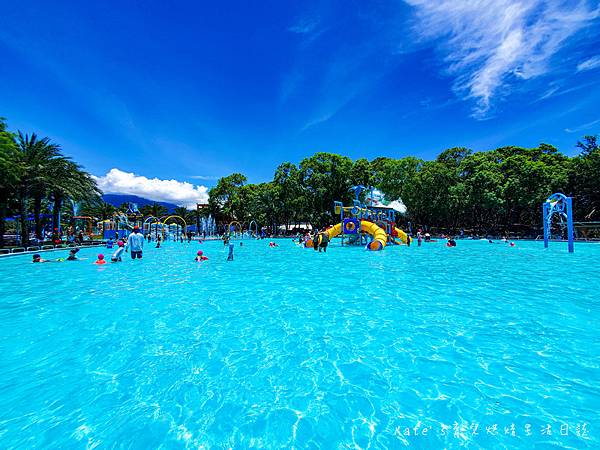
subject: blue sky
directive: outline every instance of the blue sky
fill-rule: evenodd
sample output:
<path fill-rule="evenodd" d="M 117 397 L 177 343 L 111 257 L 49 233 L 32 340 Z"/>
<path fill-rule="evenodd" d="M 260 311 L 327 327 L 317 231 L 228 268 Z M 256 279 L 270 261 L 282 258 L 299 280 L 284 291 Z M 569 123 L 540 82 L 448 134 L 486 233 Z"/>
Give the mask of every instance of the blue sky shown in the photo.
<path fill-rule="evenodd" d="M 296 162 L 317 151 L 333 151 L 357 158 L 417 156 L 430 159 L 445 148 L 461 145 L 480 151 L 504 145 L 534 146 L 541 142 L 551 143 L 567 154 L 574 154 L 577 139 L 600 131 L 600 8 L 598 1 L 501 0 L 440 0 L 346 1 L 180 2 L 5 2 L 0 19 L 0 116 L 6 117 L 10 128 L 37 132 L 59 142 L 67 153 L 98 177 L 106 191 L 124 191 L 184 203 L 204 194 L 216 178 L 240 170 L 253 182 L 270 180 L 278 162 Z"/>

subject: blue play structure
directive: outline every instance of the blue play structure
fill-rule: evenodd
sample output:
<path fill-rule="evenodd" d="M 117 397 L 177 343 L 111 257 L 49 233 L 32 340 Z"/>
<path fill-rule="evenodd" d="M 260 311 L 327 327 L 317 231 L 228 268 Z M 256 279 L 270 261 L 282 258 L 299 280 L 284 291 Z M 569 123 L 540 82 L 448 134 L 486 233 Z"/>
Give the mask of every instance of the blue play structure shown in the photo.
<path fill-rule="evenodd" d="M 574 253 L 574 231 L 572 207 L 572 198 L 568 197 L 561 193 L 555 193 L 548 197 L 542 206 L 543 214 L 544 240 L 544 247 L 548 248 L 549 239 L 551 238 L 551 228 L 553 217 L 557 217 L 560 223 L 563 224 L 566 222 L 568 241 L 568 249 L 570 253 Z"/>
<path fill-rule="evenodd" d="M 378 205 L 374 198 L 374 188 L 358 185 L 351 188 L 355 196 L 352 206 L 345 207 L 341 201 L 334 201 L 334 213 L 339 216 L 340 223 L 342 224 L 342 245 L 349 244 L 365 245 L 369 237 L 362 232 L 362 221 L 366 220 L 374 223 L 381 228 L 390 236 L 398 236 L 397 231 L 394 232 L 395 227 L 396 211 L 392 208 L 382 205 Z M 365 202 L 360 201 L 360 196 L 363 191 L 370 192 Z M 404 237 L 400 239 L 405 242 L 405 234 L 402 233 Z M 397 243 L 393 238 L 392 242 Z"/>

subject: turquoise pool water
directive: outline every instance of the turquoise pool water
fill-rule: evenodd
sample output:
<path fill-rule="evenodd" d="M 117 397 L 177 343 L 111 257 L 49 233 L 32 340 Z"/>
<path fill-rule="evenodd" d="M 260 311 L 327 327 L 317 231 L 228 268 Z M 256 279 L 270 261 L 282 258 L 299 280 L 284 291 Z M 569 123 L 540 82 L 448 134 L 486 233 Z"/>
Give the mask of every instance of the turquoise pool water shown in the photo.
<path fill-rule="evenodd" d="M 325 255 L 279 240 L 280 248 L 269 249 L 266 241 L 245 241 L 230 263 L 221 242 L 166 244 L 160 249 L 148 248 L 142 260 L 96 267 L 91 263 L 95 250 L 85 249 L 79 253 L 86 261 L 33 265 L 28 255 L 0 260 L 0 448 L 341 448 L 544 447 L 595 448 L 600 447 L 600 265 L 600 244 L 578 244 L 572 256 L 564 243 L 554 243 L 545 251 L 541 242 L 518 242 L 516 248 L 478 241 L 462 241 L 452 250 L 439 243 L 389 249 L 376 253 L 333 245 Z M 201 265 L 192 261 L 198 248 L 211 259 Z"/>

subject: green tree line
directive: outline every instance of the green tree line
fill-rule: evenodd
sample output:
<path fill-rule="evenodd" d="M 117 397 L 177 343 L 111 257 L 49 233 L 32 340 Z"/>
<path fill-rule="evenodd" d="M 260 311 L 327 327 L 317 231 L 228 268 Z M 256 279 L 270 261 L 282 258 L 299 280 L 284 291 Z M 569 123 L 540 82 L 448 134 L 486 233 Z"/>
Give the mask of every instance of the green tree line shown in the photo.
<path fill-rule="evenodd" d="M 398 222 L 449 230 L 464 228 L 480 234 L 509 231 L 526 234 L 535 232 L 541 225 L 541 204 L 552 193 L 559 191 L 574 197 L 575 219 L 581 221 L 600 220 L 600 150 L 596 136 L 586 136 L 577 145 L 581 153 L 574 157 L 568 157 L 551 145 L 541 144 L 533 149 L 512 146 L 477 152 L 464 148 L 453 148 L 443 151 L 433 160 L 428 161 L 411 156 L 399 159 L 383 157 L 369 161 L 365 159 L 352 160 L 342 155 L 320 152 L 304 159 L 297 165 L 286 161 L 277 167 L 272 181 L 266 183 L 248 184 L 245 175 L 237 173 L 221 178 L 209 192 L 209 211 L 223 223 L 235 220 L 247 223 L 252 219 L 266 226 L 291 225 L 305 221 L 320 227 L 336 222 L 333 212 L 333 201 L 338 200 L 348 204 L 352 201 L 351 186 L 359 184 L 376 187 L 384 193 L 389 200 L 401 199 L 407 208 L 407 213 Z"/>
<path fill-rule="evenodd" d="M 350 187 L 359 184 L 377 187 L 391 200 L 401 199 L 407 207 L 407 214 L 397 222 L 453 230 L 464 228 L 480 233 L 512 231 L 527 233 L 540 229 L 541 204 L 549 194 L 559 191 L 574 197 L 575 219 L 581 221 L 600 221 L 600 150 L 596 136 L 586 136 L 577 145 L 580 151 L 577 156 L 568 157 L 551 145 L 541 144 L 536 148 L 502 147 L 494 150 L 474 152 L 465 148 L 454 148 L 443 151 L 433 160 L 428 161 L 411 156 L 398 159 L 383 157 L 370 161 L 364 158 L 355 160 L 333 153 L 319 152 L 295 164 L 286 161 L 278 166 L 271 182 L 250 184 L 243 174 L 237 173 L 221 178 L 209 192 L 209 207 L 205 214 L 211 213 L 223 224 L 234 220 L 248 224 L 252 220 L 271 227 L 308 222 L 319 227 L 334 223 L 333 203 L 336 199 L 349 205 L 353 196 Z M 82 204 L 80 214 L 105 219 L 112 217 L 115 208 L 101 200 L 99 191 L 92 177 L 73 161 L 62 154 L 60 146 L 36 135 L 8 131 L 4 120 L 0 118 L 0 246 L 4 245 L 5 217 L 18 216 L 21 229 L 28 229 L 27 216 L 33 214 L 33 230 L 37 238 L 42 239 L 42 214 L 52 213 L 54 225 L 58 224 L 60 215 L 67 220 L 74 215 L 73 203 Z M 166 210 L 156 203 L 142 208 L 143 215 L 166 216 Z M 175 213 L 185 218 L 189 225 L 194 223 L 195 213 L 179 207 Z M 24 246 L 28 243 L 28 233 L 24 233 Z"/>

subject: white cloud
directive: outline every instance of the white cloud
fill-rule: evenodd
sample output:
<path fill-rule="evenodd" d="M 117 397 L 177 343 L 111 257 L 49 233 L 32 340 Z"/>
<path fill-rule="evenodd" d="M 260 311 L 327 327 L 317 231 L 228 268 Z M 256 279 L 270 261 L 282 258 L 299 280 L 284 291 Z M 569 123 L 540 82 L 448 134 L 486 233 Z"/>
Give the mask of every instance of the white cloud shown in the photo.
<path fill-rule="evenodd" d="M 208 200 L 208 188 L 204 186 L 196 186 L 187 182 L 182 182 L 175 180 L 164 180 L 156 178 L 149 179 L 149 178 L 122 171 L 116 168 L 112 168 L 106 175 L 99 177 L 94 177 L 99 187 L 104 193 L 119 194 L 126 194 L 135 195 L 155 201 L 162 201 L 176 204 L 180 206 L 195 207 L 196 203 L 206 203 Z"/>
<path fill-rule="evenodd" d="M 296 24 L 287 29 L 291 32 L 299 34 L 309 34 L 314 32 L 317 28 L 320 22 L 320 18 L 318 16 L 308 17 L 309 16 L 301 18 Z"/>
<path fill-rule="evenodd" d="M 506 94 L 515 79 L 531 79 L 548 73 L 552 70 L 551 59 L 563 46 L 566 40 L 599 16 L 599 10 L 590 10 L 586 1 L 570 2 L 552 0 L 404 0 L 415 8 L 418 21 L 416 30 L 421 39 L 437 39 L 439 47 L 444 54 L 448 73 L 455 77 L 455 90 L 462 96 L 476 100 L 474 116 L 481 119 L 486 117 L 496 97 Z"/>
<path fill-rule="evenodd" d="M 206 180 L 217 180 L 221 177 L 218 176 L 202 175 L 194 175 L 187 177 L 193 179 Z"/>
<path fill-rule="evenodd" d="M 577 69 L 578 72 L 582 71 L 595 69 L 600 67 L 600 55 L 599 55 L 592 57 L 578 64 Z"/>
<path fill-rule="evenodd" d="M 598 119 L 587 123 L 585 123 L 574 128 L 565 128 L 564 132 L 571 133 L 577 133 L 587 129 L 595 125 L 600 123 L 600 119 Z"/>

